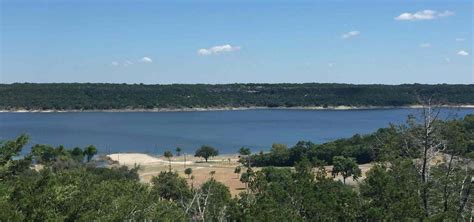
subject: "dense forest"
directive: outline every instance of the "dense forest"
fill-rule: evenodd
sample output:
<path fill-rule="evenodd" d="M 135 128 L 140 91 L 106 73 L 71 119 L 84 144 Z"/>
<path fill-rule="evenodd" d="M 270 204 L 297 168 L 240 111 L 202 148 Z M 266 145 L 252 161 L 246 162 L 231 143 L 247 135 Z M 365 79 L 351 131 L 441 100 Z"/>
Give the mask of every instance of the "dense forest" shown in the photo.
<path fill-rule="evenodd" d="M 14 84 L 0 84 L 0 109 L 5 110 L 25 109 L 30 110 L 95 110 L 118 109 L 148 109 L 159 108 L 163 109 L 200 108 L 247 107 L 275 107 L 316 106 L 327 107 L 344 105 L 349 106 L 403 106 L 419 104 L 420 98 L 431 97 L 441 103 L 448 105 L 474 104 L 474 85 L 429 85 L 415 84 L 393 85 L 367 85 L 307 83 L 303 84 L 227 84 L 219 85 L 197 84 L 192 85 L 180 84 L 167 85 L 119 84 L 66 83 L 50 84 L 16 83 Z"/>
<path fill-rule="evenodd" d="M 29 154 L 22 157 L 18 156 L 29 139 L 25 134 L 12 141 L 3 141 L 0 145 L 0 221 L 122 221 L 126 220 L 141 221 L 149 220 L 164 221 L 388 221 L 399 220 L 472 221 L 472 195 L 474 171 L 472 165 L 472 152 L 474 145 L 474 115 L 468 115 L 462 119 L 448 120 L 439 120 L 435 111 L 428 109 L 419 117 L 409 117 L 405 124 L 382 129 L 371 135 L 360 136 L 321 145 L 302 142 L 290 149 L 275 144 L 270 153 L 252 155 L 247 148 L 241 148 L 241 181 L 245 182 L 247 188 L 239 196 L 232 197 L 227 187 L 210 176 L 209 180 L 200 186 L 193 186 L 173 171 L 163 171 L 148 184 L 140 182 L 137 172 L 138 168 L 129 169 L 125 167 L 97 167 L 91 157 L 98 152 L 93 146 L 70 149 L 36 144 Z M 356 162 L 372 161 L 373 166 L 363 179 Z M 369 149 L 371 159 L 359 159 L 351 152 L 361 147 L 365 146 L 362 150 Z M 351 185 L 344 182 L 349 176 L 359 181 L 358 185 Z M 330 159 L 333 167 L 330 175 L 323 166 Z M 330 176 L 343 175 L 344 181 L 335 180 Z M 269 155 L 265 161 L 257 160 L 258 155 Z M 258 161 L 267 167 L 254 168 Z M 332 150 L 327 156 L 324 150 Z"/>

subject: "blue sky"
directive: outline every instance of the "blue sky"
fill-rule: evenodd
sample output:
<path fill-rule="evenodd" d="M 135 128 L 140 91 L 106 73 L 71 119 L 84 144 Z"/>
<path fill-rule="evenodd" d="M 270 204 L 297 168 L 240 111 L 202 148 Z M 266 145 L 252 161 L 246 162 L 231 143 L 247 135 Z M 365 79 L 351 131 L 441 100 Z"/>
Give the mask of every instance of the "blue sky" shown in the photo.
<path fill-rule="evenodd" d="M 357 1 L 262 1 L 231 1 L 227 0 L 203 1 L 125 1 L 85 0 L 79 1 L 1 0 L 1 71 L 0 79 L 2 83 L 23 82 L 98 82 L 159 84 L 182 83 L 290 82 L 382 83 L 387 84 L 412 83 L 474 83 L 472 48 L 473 44 L 473 3 L 469 0 L 419 1 L 415 0 Z"/>

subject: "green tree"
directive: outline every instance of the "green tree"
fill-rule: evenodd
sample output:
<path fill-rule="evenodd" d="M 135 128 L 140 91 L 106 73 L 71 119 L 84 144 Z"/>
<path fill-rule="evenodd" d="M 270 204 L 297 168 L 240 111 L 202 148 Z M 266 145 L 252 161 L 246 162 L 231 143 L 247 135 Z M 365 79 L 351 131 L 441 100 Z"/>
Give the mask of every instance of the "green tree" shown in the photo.
<path fill-rule="evenodd" d="M 97 152 L 98 152 L 96 147 L 92 145 L 87 146 L 84 150 L 84 154 L 86 155 L 86 157 L 87 162 L 91 162 L 90 161 L 93 157 L 93 156 L 97 154 Z"/>
<path fill-rule="evenodd" d="M 171 151 L 165 151 L 164 153 L 164 157 L 168 159 L 169 165 L 169 171 L 171 171 L 171 159 L 173 156 L 173 155 Z"/>
<path fill-rule="evenodd" d="M 240 181 L 245 184 L 249 183 L 251 178 L 251 176 L 252 174 L 248 172 L 245 172 L 241 174 Z"/>
<path fill-rule="evenodd" d="M 200 207 L 202 212 L 199 212 L 199 215 L 201 215 L 203 221 L 224 221 L 226 214 L 226 209 L 231 199 L 231 195 L 228 187 L 212 178 L 202 184 L 200 189 L 201 197 L 200 195 L 201 201 L 198 203 L 203 203 L 203 207 Z"/>
<path fill-rule="evenodd" d="M 245 189 L 246 187 L 247 192 L 249 192 L 249 184 L 252 180 L 252 178 L 254 174 L 253 170 L 251 169 L 253 168 L 247 168 L 247 171 L 241 174 L 240 177 L 240 181 L 245 184 Z"/>
<path fill-rule="evenodd" d="M 386 221 L 399 220 L 407 220 L 409 221 L 418 219 L 423 213 L 420 196 L 419 197 L 420 185 L 418 178 L 418 174 L 413 167 L 410 160 L 395 161 L 388 167 L 377 163 L 372 169 L 367 172 L 367 176 L 360 185 L 360 192 L 364 202 L 364 212 L 361 213 L 366 220 Z"/>
<path fill-rule="evenodd" d="M 453 193 L 460 193 L 461 191 L 459 186 L 462 179 L 462 172 L 459 172 L 461 167 L 459 161 L 455 161 L 456 157 L 464 156 L 468 150 L 468 146 L 469 136 L 464 124 L 466 122 L 459 120 L 453 120 L 451 121 L 447 121 L 442 128 L 442 135 L 444 138 L 444 143 L 445 147 L 443 151 L 446 155 L 444 157 L 447 164 L 438 166 L 433 170 L 431 171 L 433 175 L 438 181 L 435 185 L 435 189 L 439 189 L 442 197 L 443 206 L 442 207 L 443 214 L 448 214 L 448 211 L 455 212 L 459 201 Z"/>
<path fill-rule="evenodd" d="M 77 147 L 76 147 L 71 151 L 70 152 L 70 153 L 73 159 L 78 162 L 82 163 L 84 160 L 84 152 L 81 148 Z"/>
<path fill-rule="evenodd" d="M 432 106 L 432 100 L 428 98 L 428 101 L 424 102 L 419 116 L 411 115 L 408 117 L 406 125 L 401 125 L 401 132 L 405 139 L 404 145 L 400 148 L 407 153 L 407 158 L 420 160 L 414 164 L 414 167 L 418 168 L 422 185 L 420 193 L 420 196 L 422 200 L 425 218 L 429 217 L 431 212 L 430 200 L 431 196 L 430 190 L 433 184 L 432 177 L 429 176 L 431 166 L 430 162 L 445 144 L 442 136 L 443 132 L 443 125 L 439 115 L 441 111 L 439 107 Z"/>
<path fill-rule="evenodd" d="M 176 151 L 177 156 L 180 156 L 182 151 L 182 149 L 183 148 L 177 147 L 175 151 Z"/>
<path fill-rule="evenodd" d="M 234 169 L 234 173 L 238 175 L 239 176 L 241 172 L 241 168 L 242 167 L 238 166 Z"/>
<path fill-rule="evenodd" d="M 186 168 L 184 172 L 187 176 L 188 178 L 189 180 L 189 178 L 192 173 L 192 168 Z"/>
<path fill-rule="evenodd" d="M 166 172 L 162 172 L 157 176 L 152 178 L 153 189 L 158 195 L 164 199 L 169 200 L 174 200 L 185 201 L 191 196 L 191 192 L 185 179 L 181 177 L 175 172 L 168 171 Z"/>
<path fill-rule="evenodd" d="M 43 145 L 37 144 L 31 148 L 31 152 L 32 158 L 38 163 L 47 165 L 52 166 L 55 168 L 69 167 L 78 163 L 82 163 L 83 159 L 83 152 L 80 148 L 76 148 L 71 150 L 66 149 L 65 147 L 61 145 L 55 148 L 48 145 Z"/>
<path fill-rule="evenodd" d="M 470 138 L 466 141 L 467 143 L 467 148 L 465 156 L 470 157 L 468 158 L 474 159 L 474 114 L 469 114 L 471 115 L 466 115 L 463 120 L 463 124 L 467 138 Z"/>
<path fill-rule="evenodd" d="M 354 180 L 357 180 L 361 175 L 361 171 L 358 166 L 356 162 L 352 159 L 341 156 L 335 156 L 333 159 L 333 163 L 332 176 L 334 177 L 338 175 L 340 173 L 343 178 L 343 182 L 345 185 L 346 181 L 346 177 L 347 178 L 352 176 Z"/>
<path fill-rule="evenodd" d="M 250 148 L 245 147 L 241 147 L 238 152 L 239 152 L 240 155 L 247 156 L 251 154 Z"/>
<path fill-rule="evenodd" d="M 31 158 L 29 155 L 22 159 L 13 158 L 18 156 L 23 148 L 28 142 L 29 138 L 25 135 L 22 135 L 11 141 L 0 142 L 0 181 L 7 177 L 15 175 L 28 169 L 31 162 Z"/>
<path fill-rule="evenodd" d="M 274 166 L 286 166 L 288 162 L 289 158 L 289 150 L 286 144 L 273 144 L 270 150 L 270 157 L 272 160 Z"/>
<path fill-rule="evenodd" d="M 37 144 L 32 147 L 31 152 L 33 157 L 38 163 L 43 164 L 48 164 L 54 162 L 57 158 L 58 153 L 55 149 L 54 147 L 47 145 L 41 145 Z"/>
<path fill-rule="evenodd" d="M 218 150 L 210 146 L 204 145 L 197 149 L 195 155 L 196 157 L 200 157 L 204 158 L 206 162 L 208 162 L 208 158 L 219 155 L 218 154 Z"/>
<path fill-rule="evenodd" d="M 250 148 L 245 147 L 241 147 L 238 152 L 239 152 L 239 153 L 242 157 L 240 158 L 243 158 L 245 163 L 249 169 L 251 166 L 251 160 L 250 155 L 251 153 Z"/>

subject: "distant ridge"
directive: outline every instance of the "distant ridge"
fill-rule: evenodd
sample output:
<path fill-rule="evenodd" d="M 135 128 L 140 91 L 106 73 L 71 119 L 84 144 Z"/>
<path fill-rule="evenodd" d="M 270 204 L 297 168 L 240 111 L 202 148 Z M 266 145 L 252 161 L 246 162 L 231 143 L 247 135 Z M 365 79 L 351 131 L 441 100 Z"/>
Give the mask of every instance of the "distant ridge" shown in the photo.
<path fill-rule="evenodd" d="M 182 84 L 160 85 L 127 84 L 83 83 L 15 83 L 13 84 L 0 84 L 0 110 L 49 110 L 58 111 L 73 110 L 77 111 L 86 110 L 141 110 L 145 111 L 190 110 L 218 110 L 256 108 L 337 108 L 343 107 L 347 108 L 408 107 L 420 104 L 420 100 L 432 98 L 435 102 L 449 106 L 468 106 L 474 104 L 474 84 L 458 85 L 439 84 L 437 85 L 417 84 L 387 85 L 374 84 L 369 85 L 313 83 L 292 84 L 288 83 L 274 84 Z"/>

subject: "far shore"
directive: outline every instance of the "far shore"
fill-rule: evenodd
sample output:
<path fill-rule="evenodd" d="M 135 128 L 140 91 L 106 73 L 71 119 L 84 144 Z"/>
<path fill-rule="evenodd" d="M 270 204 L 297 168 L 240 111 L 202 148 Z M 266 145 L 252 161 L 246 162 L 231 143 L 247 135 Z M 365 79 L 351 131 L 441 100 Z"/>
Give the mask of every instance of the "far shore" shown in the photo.
<path fill-rule="evenodd" d="M 388 109 L 418 109 L 424 107 L 421 105 L 410 105 L 408 106 L 305 106 L 283 107 L 264 107 L 260 106 L 240 107 L 220 107 L 198 108 L 164 108 L 142 109 L 99 109 L 85 110 L 79 109 L 57 110 L 52 109 L 44 110 L 11 109 L 7 110 L 0 110 L 0 113 L 51 113 L 84 112 L 195 112 L 218 111 L 228 111 L 251 110 L 365 110 Z M 474 108 L 474 104 L 469 104 L 467 105 L 443 105 L 439 107 L 446 108 Z"/>

